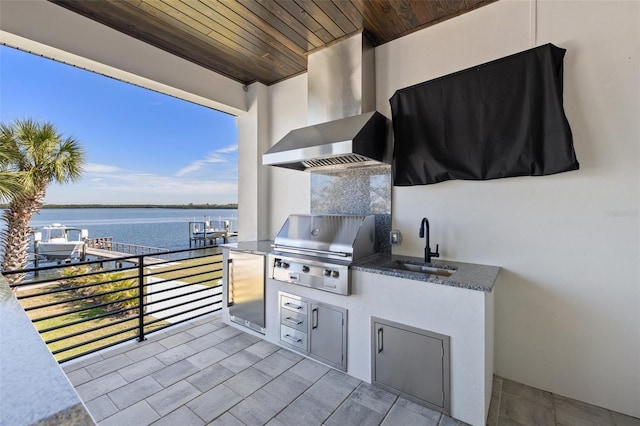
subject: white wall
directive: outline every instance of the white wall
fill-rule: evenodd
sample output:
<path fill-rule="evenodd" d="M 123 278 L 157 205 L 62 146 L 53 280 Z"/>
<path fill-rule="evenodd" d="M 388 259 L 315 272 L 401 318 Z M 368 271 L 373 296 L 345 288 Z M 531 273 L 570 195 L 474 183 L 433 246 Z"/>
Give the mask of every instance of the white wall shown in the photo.
<path fill-rule="evenodd" d="M 269 173 L 269 196 L 271 201 L 269 212 L 269 237 L 273 239 L 290 213 L 310 213 L 310 174 L 278 167 L 268 167 Z M 307 125 L 307 75 L 304 74 L 269 87 L 270 135 L 270 147 L 276 143 L 290 131 Z"/>
<path fill-rule="evenodd" d="M 390 116 L 389 99 L 397 89 L 549 42 L 567 49 L 564 64 L 564 102 L 581 170 L 552 176 L 514 178 L 480 182 L 452 181 L 429 186 L 395 187 L 393 193 L 393 227 L 402 230 L 405 240 L 395 253 L 419 255 L 425 243 L 416 236 L 421 217 L 430 217 L 433 247 L 438 242 L 443 258 L 502 266 L 504 270 L 496 292 L 496 328 L 495 373 L 543 389 L 640 417 L 640 217 L 640 127 L 640 1 L 541 1 L 534 3 L 504 0 L 381 46 L 376 49 L 378 110 Z"/>

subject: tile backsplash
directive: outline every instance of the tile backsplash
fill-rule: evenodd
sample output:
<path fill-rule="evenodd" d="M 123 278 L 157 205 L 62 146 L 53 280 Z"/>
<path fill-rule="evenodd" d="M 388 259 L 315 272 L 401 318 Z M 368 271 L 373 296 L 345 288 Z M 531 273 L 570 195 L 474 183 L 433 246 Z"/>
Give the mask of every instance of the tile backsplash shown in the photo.
<path fill-rule="evenodd" d="M 315 214 L 341 214 L 376 215 L 376 240 L 377 250 L 383 253 L 391 253 L 391 247 L 389 239 L 389 233 L 391 229 L 391 166 L 382 166 L 355 168 L 342 170 L 315 172 L 311 173 L 310 213 Z"/>

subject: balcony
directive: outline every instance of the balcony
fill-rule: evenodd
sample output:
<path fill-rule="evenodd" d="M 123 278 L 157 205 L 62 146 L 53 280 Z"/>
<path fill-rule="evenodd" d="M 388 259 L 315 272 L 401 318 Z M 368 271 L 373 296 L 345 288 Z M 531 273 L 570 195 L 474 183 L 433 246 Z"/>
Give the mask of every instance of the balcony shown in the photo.
<path fill-rule="evenodd" d="M 145 257 L 115 262 L 109 276 L 104 275 L 106 268 L 71 274 L 66 264 L 36 271 L 20 271 L 26 274 L 38 274 L 18 287 L 17 297 L 27 306 L 27 312 L 54 354 L 61 362 L 61 367 L 94 420 L 101 425 L 176 425 L 228 424 L 235 425 L 352 425 L 454 425 L 462 423 L 380 389 L 223 323 L 218 312 L 221 306 L 219 254 L 208 248 L 171 253 L 169 261 L 151 266 Z M 496 377 L 488 424 L 498 424 L 498 420 L 513 424 L 590 424 L 621 425 L 636 419 Z M 82 288 L 100 287 L 88 295 L 71 291 L 74 296 L 62 296 L 68 289 L 61 281 L 84 277 L 95 277 Z M 129 307 L 111 303 L 109 312 L 94 296 L 101 293 L 118 294 L 117 301 L 136 301 Z M 39 363 L 33 363 L 32 353 L 22 353 L 24 364 L 32 367 L 31 372 L 45 383 L 49 376 Z M 47 403 L 48 393 L 35 393 L 19 410 L 36 410 Z M 84 312 L 83 321 L 72 319 L 69 325 L 41 325 L 56 318 L 66 318 Z M 88 417 L 63 418 L 58 416 L 55 423 L 88 424 Z M 2 359 L 2 364 L 12 363 L 12 373 L 25 383 L 15 361 Z M 27 347 L 41 357 L 46 350 L 41 342 Z M 48 334 L 83 325 L 83 329 L 52 337 Z M 93 325 L 96 315 L 110 324 Z M 114 289 L 114 282 L 126 281 L 129 285 Z M 64 277 L 51 271 L 66 268 Z M 2 345 L 8 344 L 7 337 L 3 328 Z M 45 303 L 38 298 L 58 298 Z M 3 325 L 8 318 L 3 310 Z M 30 424 L 31 420 L 12 424 Z M 80 338 L 79 342 L 65 342 Z"/>

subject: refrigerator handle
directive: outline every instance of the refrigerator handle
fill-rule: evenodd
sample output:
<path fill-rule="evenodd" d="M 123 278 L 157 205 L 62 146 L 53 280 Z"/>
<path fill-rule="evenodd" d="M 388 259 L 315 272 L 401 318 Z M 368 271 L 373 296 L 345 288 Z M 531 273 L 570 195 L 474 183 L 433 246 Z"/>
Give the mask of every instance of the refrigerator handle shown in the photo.
<path fill-rule="evenodd" d="M 231 268 L 232 270 L 232 260 L 230 257 L 227 261 L 227 286 L 228 284 L 227 293 L 227 307 L 229 307 L 233 305 L 234 304 L 233 299 L 233 286 Z"/>

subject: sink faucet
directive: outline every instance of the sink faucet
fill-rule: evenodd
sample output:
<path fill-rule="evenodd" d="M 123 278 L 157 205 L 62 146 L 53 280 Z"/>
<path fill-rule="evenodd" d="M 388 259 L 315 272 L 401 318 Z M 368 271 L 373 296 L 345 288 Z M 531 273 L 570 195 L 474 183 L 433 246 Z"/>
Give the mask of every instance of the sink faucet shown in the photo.
<path fill-rule="evenodd" d="M 432 253 L 429 244 L 430 236 L 429 221 L 425 216 L 422 220 L 420 227 L 419 234 L 419 238 L 425 238 L 425 250 L 424 259 L 425 263 L 431 263 L 431 257 L 439 257 L 440 255 L 438 251 L 439 249 L 439 244 L 436 245 L 436 251 Z M 425 228 L 426 230 L 426 238 L 425 235 Z"/>

